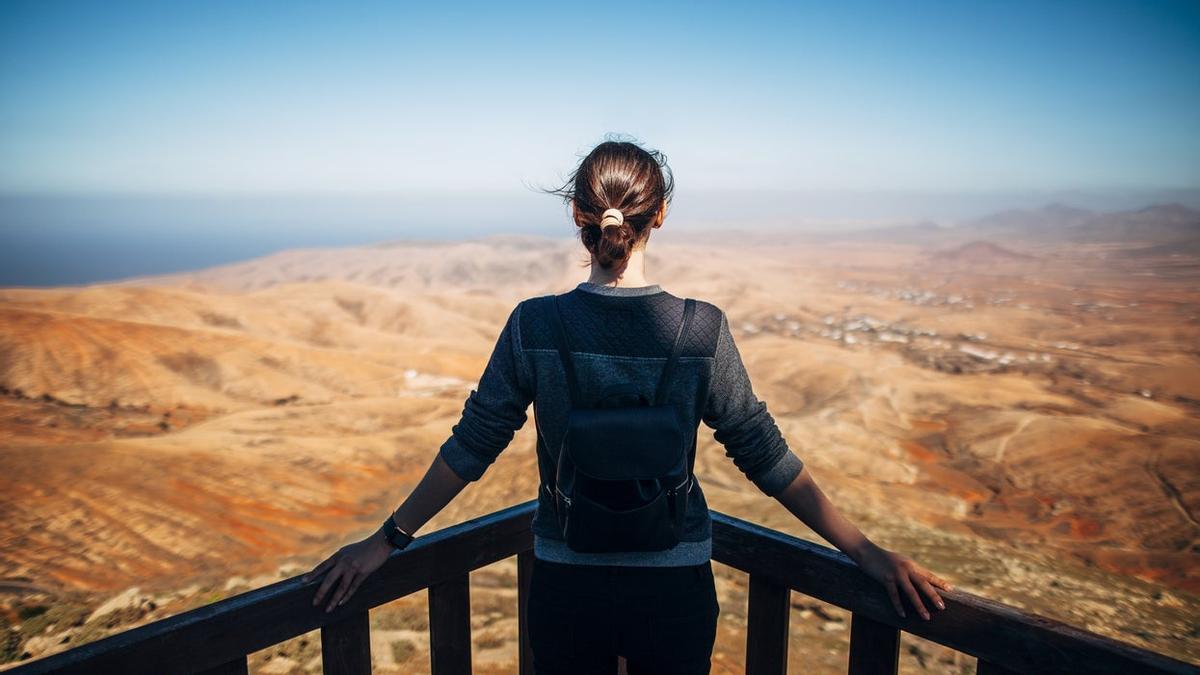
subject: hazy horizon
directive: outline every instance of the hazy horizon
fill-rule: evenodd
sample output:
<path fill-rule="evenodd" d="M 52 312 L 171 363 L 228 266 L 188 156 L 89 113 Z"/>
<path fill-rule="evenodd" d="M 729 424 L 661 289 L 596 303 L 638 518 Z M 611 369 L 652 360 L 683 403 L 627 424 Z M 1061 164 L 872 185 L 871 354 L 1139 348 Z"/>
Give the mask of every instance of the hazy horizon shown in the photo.
<path fill-rule="evenodd" d="M 484 191 L 468 193 L 397 194 L 55 195 L 0 195 L 0 287 L 40 287 L 97 283 L 137 276 L 182 272 L 231 263 L 294 248 L 355 246 L 398 240 L 462 240 L 501 234 L 528 234 L 564 238 L 576 235 L 562 202 L 547 194 Z M 938 194 L 909 192 L 865 193 L 846 191 L 680 191 L 659 239 L 680 241 L 690 234 L 735 229 L 823 232 L 931 221 L 948 226 L 1009 209 L 1036 209 L 1053 203 L 1102 212 L 1133 210 L 1156 204 L 1177 203 L 1200 209 L 1200 190 L 1112 193 L 1063 192 L 1043 193 Z"/>

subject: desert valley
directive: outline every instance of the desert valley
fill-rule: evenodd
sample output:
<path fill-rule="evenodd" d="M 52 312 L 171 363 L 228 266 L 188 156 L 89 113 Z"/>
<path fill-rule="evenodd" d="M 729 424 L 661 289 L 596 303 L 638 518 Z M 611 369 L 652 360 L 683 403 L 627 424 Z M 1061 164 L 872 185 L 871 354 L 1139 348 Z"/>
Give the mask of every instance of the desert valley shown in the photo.
<path fill-rule="evenodd" d="M 1200 213 L 1175 204 L 1104 214 L 1054 204 L 1038 210 L 1004 212 L 947 228 L 930 222 L 820 235 L 761 231 L 688 233 L 686 222 L 670 223 L 650 239 L 646 276 L 676 295 L 703 298 L 725 309 L 758 394 L 824 491 L 872 540 L 913 557 L 958 587 L 1195 663 L 1200 656 Z M 511 308 L 524 297 L 566 291 L 586 278 L 585 251 L 576 240 L 500 234 L 465 242 L 390 241 L 371 246 L 292 250 L 200 271 L 76 287 L 0 289 L 0 629 L 5 633 L 0 667 L 55 652 L 305 571 L 341 546 L 368 533 L 414 487 L 456 421 Z M 516 673 L 516 561 L 510 558 L 472 574 L 473 663 L 478 673 Z M 435 530 L 536 497 L 535 431 L 528 423 L 494 465 L 420 532 Z M 696 470 L 711 508 L 825 544 L 779 504 L 753 489 L 702 425 Z M 849 613 L 793 592 L 789 657 L 795 672 L 845 673 Z M 428 627 L 424 592 L 372 610 L 372 650 L 378 672 L 428 673 Z M 713 673 L 743 671 L 747 579 L 739 571 L 714 563 L 722 607 Z M 309 634 L 252 656 L 255 673 L 320 672 L 320 638 Z M 900 651 L 904 672 L 972 673 L 973 660 L 906 634 Z"/>

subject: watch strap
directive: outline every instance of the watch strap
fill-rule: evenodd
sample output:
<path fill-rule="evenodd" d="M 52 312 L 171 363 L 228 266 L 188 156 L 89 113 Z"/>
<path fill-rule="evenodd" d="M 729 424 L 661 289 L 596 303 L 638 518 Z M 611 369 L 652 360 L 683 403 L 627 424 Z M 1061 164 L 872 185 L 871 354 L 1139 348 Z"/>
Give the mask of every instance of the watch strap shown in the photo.
<path fill-rule="evenodd" d="M 397 549 L 403 549 L 407 547 L 415 537 L 411 534 L 406 532 L 397 525 L 391 515 L 389 515 L 382 527 L 385 539 Z"/>

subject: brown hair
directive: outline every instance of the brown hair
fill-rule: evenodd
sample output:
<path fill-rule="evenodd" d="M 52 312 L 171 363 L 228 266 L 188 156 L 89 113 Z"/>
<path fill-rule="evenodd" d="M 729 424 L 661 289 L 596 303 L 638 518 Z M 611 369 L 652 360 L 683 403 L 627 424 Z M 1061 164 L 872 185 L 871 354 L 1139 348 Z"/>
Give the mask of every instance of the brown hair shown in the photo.
<path fill-rule="evenodd" d="M 626 262 L 634 249 L 644 244 L 659 214 L 670 201 L 674 186 L 673 176 L 662 153 L 642 146 L 633 140 L 606 140 L 595 147 L 585 156 L 563 186 L 546 192 L 561 196 L 568 205 L 574 204 L 574 217 L 581 241 L 605 270 L 619 267 Z M 618 225 L 600 226 L 607 209 L 618 209 L 624 220 Z"/>

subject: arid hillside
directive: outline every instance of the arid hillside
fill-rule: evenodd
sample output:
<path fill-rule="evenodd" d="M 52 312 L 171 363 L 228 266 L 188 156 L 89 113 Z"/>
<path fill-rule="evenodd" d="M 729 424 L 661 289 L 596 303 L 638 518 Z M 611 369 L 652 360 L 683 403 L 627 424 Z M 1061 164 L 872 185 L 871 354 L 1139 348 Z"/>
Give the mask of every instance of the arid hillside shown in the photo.
<path fill-rule="evenodd" d="M 678 231 L 650 241 L 646 275 L 675 295 L 700 297 L 725 308 L 756 389 L 822 488 L 873 540 L 913 556 L 960 587 L 1184 659 L 1200 660 L 1200 340 L 1200 216 L 1168 205 L 1125 214 L 1093 214 L 1063 207 L 1003 214 L 949 228 L 922 224 L 843 236 L 707 235 L 689 242 Z M 0 618 L 9 634 L 3 662 L 43 655 L 302 571 L 374 526 L 412 489 L 456 421 L 510 309 L 521 298 L 568 290 L 587 276 L 578 242 L 500 235 L 458 243 L 394 242 L 365 247 L 296 250 L 199 272 L 69 288 L 0 290 Z M 535 432 L 529 423 L 491 469 L 422 530 L 432 531 L 536 496 Z M 478 672 L 515 672 L 515 564 L 505 560 L 473 576 Z M 696 471 L 712 508 L 818 541 L 819 537 L 750 485 L 703 426 Z M 844 672 L 849 618 L 842 612 L 794 594 L 792 659 L 819 672 Z M 422 594 L 374 611 L 377 667 L 384 672 L 428 672 Z M 741 672 L 746 578 L 717 564 L 723 616 L 713 672 Z M 255 657 L 260 672 L 313 672 L 319 642 L 309 637 Z M 967 664 L 940 647 L 905 636 L 906 672 L 963 672 Z"/>

